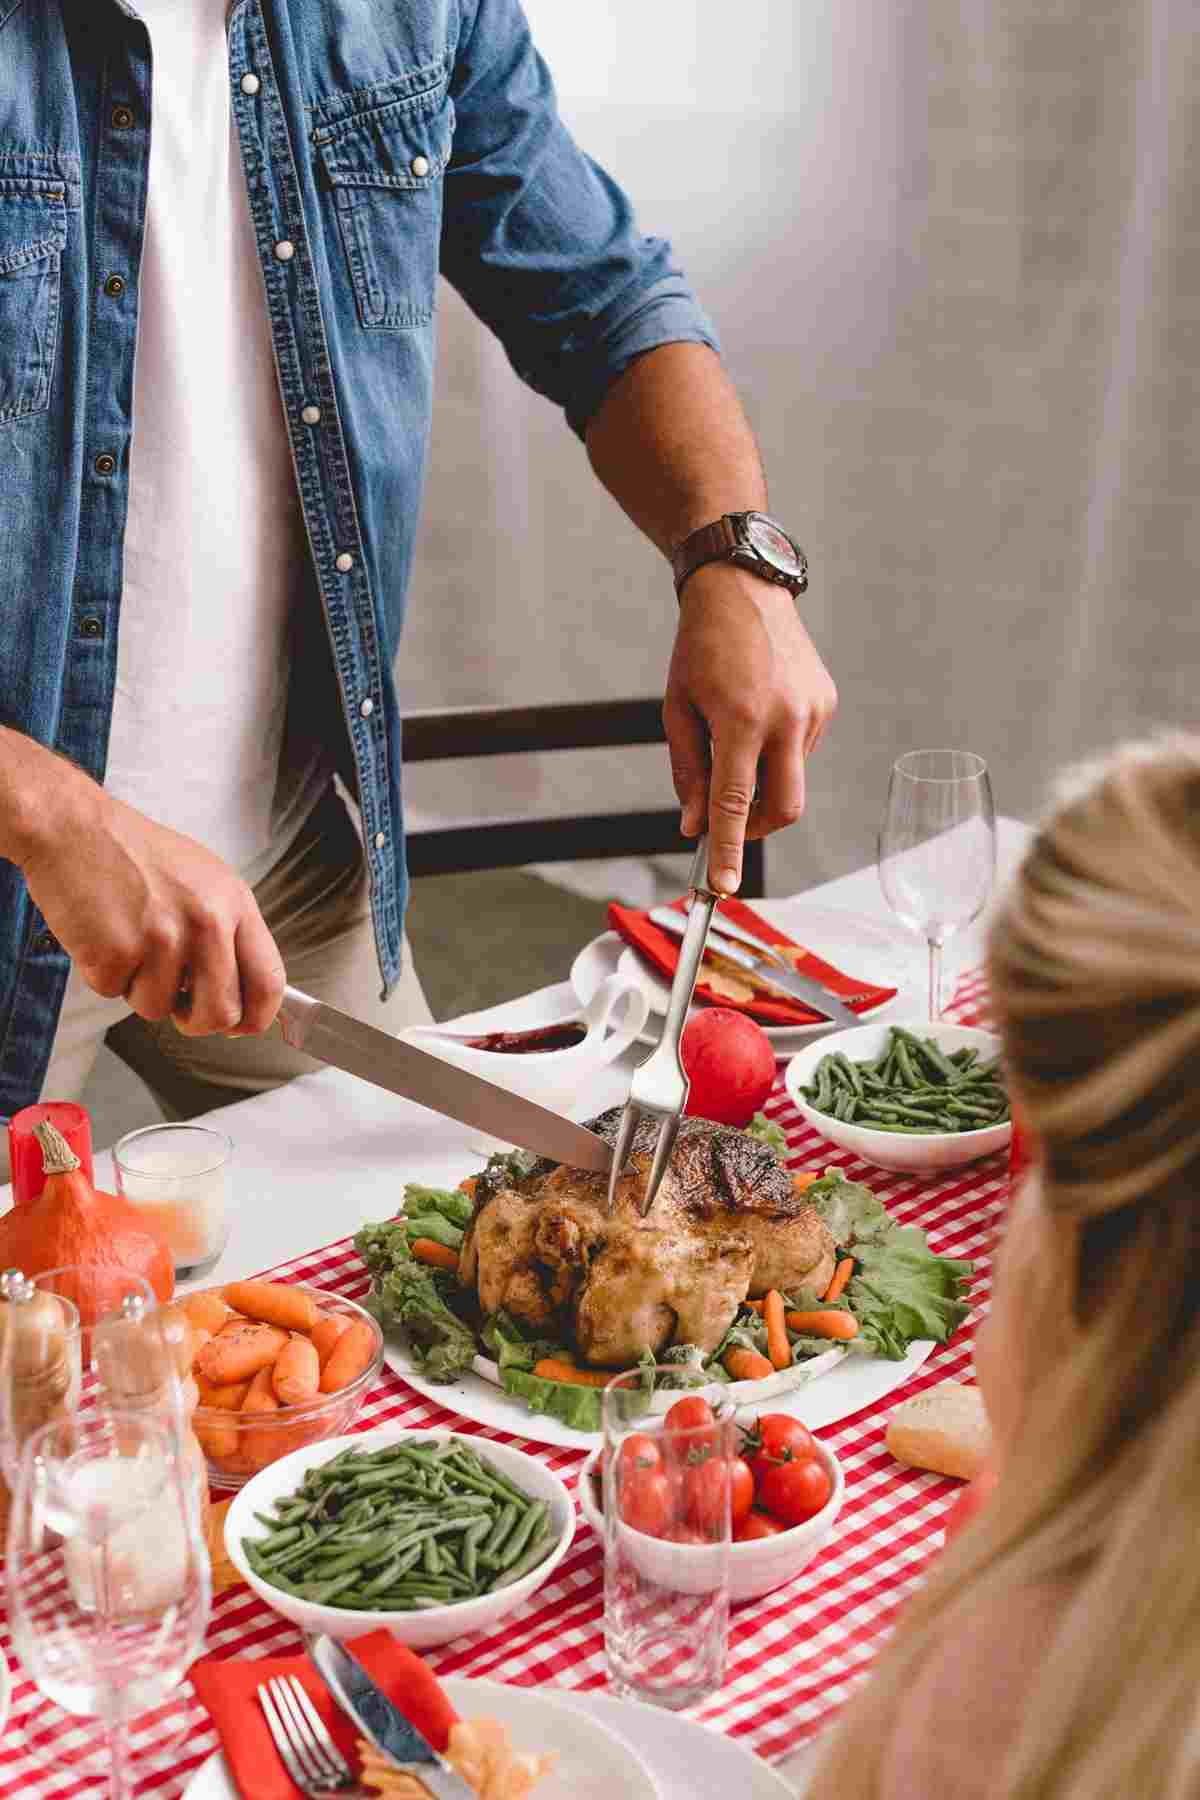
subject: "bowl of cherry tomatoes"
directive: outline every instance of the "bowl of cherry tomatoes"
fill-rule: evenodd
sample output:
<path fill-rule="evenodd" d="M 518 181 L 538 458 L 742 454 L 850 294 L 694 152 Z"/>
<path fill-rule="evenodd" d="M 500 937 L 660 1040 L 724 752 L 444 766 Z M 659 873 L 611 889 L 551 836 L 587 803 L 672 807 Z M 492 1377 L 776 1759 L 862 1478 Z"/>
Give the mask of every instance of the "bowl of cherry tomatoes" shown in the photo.
<path fill-rule="evenodd" d="M 679 1480 L 657 1439 L 672 1429 L 672 1409 L 663 1419 L 648 1421 L 648 1430 L 624 1439 L 619 1454 L 627 1460 L 620 1483 L 622 1522 L 639 1544 L 639 1560 L 647 1577 L 654 1580 L 656 1563 L 662 1563 L 661 1578 L 668 1585 L 685 1588 L 688 1557 L 696 1559 L 698 1586 L 708 1585 L 712 1542 L 728 1493 L 733 1539 L 730 1550 L 730 1595 L 732 1603 L 754 1600 L 784 1585 L 805 1568 L 831 1538 L 844 1496 L 844 1478 L 837 1457 L 800 1422 L 784 1414 L 763 1413 L 738 1429 L 739 1454 L 731 1460 L 716 1456 L 695 1462 Z M 589 1454 L 579 1476 L 579 1497 L 583 1516 L 600 1537 L 604 1534 L 602 1445 Z M 703 1400 L 689 1395 L 687 1425 L 694 1429 Z"/>

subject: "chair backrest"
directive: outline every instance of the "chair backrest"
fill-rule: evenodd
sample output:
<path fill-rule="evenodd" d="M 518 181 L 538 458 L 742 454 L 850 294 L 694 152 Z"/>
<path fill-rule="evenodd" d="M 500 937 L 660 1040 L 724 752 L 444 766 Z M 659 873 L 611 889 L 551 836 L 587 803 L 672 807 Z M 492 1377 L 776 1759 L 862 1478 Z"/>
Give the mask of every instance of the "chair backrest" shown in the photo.
<path fill-rule="evenodd" d="M 583 816 L 524 818 L 416 829 L 408 837 L 408 865 L 412 876 L 466 872 L 536 863 L 677 853 L 686 855 L 693 846 L 680 835 L 675 807 L 643 811 L 591 813 Z M 659 699 L 643 699 L 419 712 L 404 717 L 403 744 L 405 763 L 435 762 L 445 759 L 572 749 L 624 747 L 666 742 Z M 741 894 L 758 899 L 765 893 L 765 861 L 761 839 L 746 844 Z"/>

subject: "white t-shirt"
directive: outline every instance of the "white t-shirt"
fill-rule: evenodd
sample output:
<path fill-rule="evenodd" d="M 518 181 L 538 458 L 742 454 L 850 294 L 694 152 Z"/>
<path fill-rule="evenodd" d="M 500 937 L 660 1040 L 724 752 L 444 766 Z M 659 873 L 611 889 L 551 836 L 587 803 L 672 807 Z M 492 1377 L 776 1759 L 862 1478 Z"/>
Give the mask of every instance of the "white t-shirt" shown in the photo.
<path fill-rule="evenodd" d="M 105 787 L 153 818 L 200 840 L 254 881 L 271 866 L 300 827 L 327 776 L 316 748 L 296 752 L 282 769 L 292 603 L 304 577 L 305 539 L 274 367 L 266 308 L 231 109 L 225 26 L 227 0 L 135 0 L 152 38 L 152 98 L 148 202 L 141 274 L 128 511 L 115 700 Z"/>

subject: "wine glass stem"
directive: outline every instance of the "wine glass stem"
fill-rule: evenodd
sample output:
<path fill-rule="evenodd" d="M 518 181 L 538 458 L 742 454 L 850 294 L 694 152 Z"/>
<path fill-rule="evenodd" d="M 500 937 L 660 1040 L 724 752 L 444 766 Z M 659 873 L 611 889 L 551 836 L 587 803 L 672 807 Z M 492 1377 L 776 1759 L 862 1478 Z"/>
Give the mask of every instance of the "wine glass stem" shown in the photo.
<path fill-rule="evenodd" d="M 940 1019 L 942 1008 L 942 946 L 940 942 L 929 938 L 928 942 L 929 960 L 929 1019 L 935 1022 Z"/>
<path fill-rule="evenodd" d="M 106 1729 L 107 1746 L 110 1764 L 109 1787 L 110 1800 L 132 1800 L 134 1793 L 134 1779 L 130 1758 L 130 1749 L 127 1724 L 122 1721 L 108 1723 Z"/>

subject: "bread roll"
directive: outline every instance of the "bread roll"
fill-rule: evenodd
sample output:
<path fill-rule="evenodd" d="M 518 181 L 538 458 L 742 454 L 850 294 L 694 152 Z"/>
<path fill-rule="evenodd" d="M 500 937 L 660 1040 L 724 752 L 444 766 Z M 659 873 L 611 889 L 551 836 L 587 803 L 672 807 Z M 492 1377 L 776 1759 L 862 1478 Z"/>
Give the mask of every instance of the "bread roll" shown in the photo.
<path fill-rule="evenodd" d="M 973 1481 L 986 1464 L 991 1450 L 991 1434 L 979 1388 L 949 1381 L 925 1391 L 900 1405 L 891 1413 L 886 1436 L 887 1448 L 898 1461 L 910 1466 Z"/>

